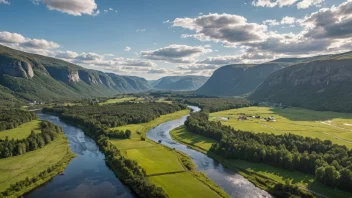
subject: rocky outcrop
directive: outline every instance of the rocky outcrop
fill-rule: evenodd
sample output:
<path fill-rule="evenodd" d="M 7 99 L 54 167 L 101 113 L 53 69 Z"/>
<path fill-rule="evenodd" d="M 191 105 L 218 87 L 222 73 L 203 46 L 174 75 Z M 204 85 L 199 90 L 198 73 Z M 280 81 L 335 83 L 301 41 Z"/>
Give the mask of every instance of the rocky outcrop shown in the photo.
<path fill-rule="evenodd" d="M 26 78 L 30 79 L 34 77 L 34 72 L 31 64 L 30 63 L 19 60 L 12 59 L 6 56 L 3 56 L 0 62 L 0 73 L 5 74 L 16 77 Z"/>
<path fill-rule="evenodd" d="M 55 79 L 59 81 L 61 81 L 65 83 L 70 83 L 79 82 L 80 80 L 78 71 L 71 71 L 67 68 L 61 67 L 46 67 L 47 70 L 50 76 Z"/>

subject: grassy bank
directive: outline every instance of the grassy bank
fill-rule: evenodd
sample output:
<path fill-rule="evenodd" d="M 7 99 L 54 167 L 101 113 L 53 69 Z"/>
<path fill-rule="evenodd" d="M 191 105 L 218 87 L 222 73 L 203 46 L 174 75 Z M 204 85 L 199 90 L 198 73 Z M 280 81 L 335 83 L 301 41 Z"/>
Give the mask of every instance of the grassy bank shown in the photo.
<path fill-rule="evenodd" d="M 4 139 L 7 137 L 10 139 L 24 139 L 28 137 L 30 135 L 31 131 L 33 131 L 37 133 L 40 132 L 40 120 L 32 120 L 32 121 L 25 123 L 16 128 L 3 131 L 0 132 L 0 139 Z"/>
<path fill-rule="evenodd" d="M 9 197 L 17 197 L 45 183 L 60 172 L 64 170 L 67 165 L 74 156 L 68 145 L 68 142 L 64 134 L 60 134 L 59 137 L 49 144 L 42 148 L 34 151 L 29 152 L 25 154 L 0 160 L 0 192 L 4 192 L 12 185 L 18 182 L 24 181 L 28 178 L 30 181 L 34 178 L 39 178 L 36 181 L 14 193 L 14 194 Z M 56 167 L 49 172 L 45 174 L 40 178 L 37 176 L 44 171 L 47 171 L 49 167 Z"/>
<path fill-rule="evenodd" d="M 338 190 L 330 188 L 314 180 L 314 176 L 304 174 L 297 172 L 293 172 L 271 166 L 263 164 L 257 163 L 253 163 L 241 160 L 231 160 L 225 159 L 220 156 L 208 152 L 211 144 L 215 143 L 215 140 L 189 132 L 182 126 L 170 132 L 170 134 L 173 139 L 177 141 L 187 145 L 199 151 L 207 154 L 214 159 L 218 161 L 225 166 L 237 172 L 245 177 L 257 186 L 265 190 L 269 190 L 276 182 L 285 183 L 285 180 L 291 180 L 292 184 L 296 184 L 302 188 L 307 189 L 312 192 L 317 192 L 321 195 L 316 194 L 316 196 L 321 197 L 352 197 L 352 194 Z"/>
<path fill-rule="evenodd" d="M 190 110 L 183 110 L 171 114 L 163 115 L 156 119 L 148 123 L 134 124 L 124 126 L 115 128 L 113 129 L 124 130 L 128 129 L 132 131 L 131 139 L 126 139 L 122 140 L 116 139 L 111 139 L 110 142 L 121 150 L 121 154 L 128 159 L 131 159 L 137 161 L 139 165 L 146 170 L 149 180 L 158 186 L 162 187 L 167 194 L 171 197 L 229 197 L 226 193 L 214 183 L 201 173 L 193 170 L 190 170 L 184 165 L 185 161 L 192 160 L 187 157 L 171 149 L 147 139 L 145 141 L 141 140 L 141 137 L 145 137 L 146 133 L 151 129 L 165 122 L 178 119 L 188 114 Z"/>
<path fill-rule="evenodd" d="M 209 114 L 211 120 L 219 120 L 224 125 L 231 126 L 238 130 L 250 131 L 256 133 L 264 132 L 266 133 L 281 134 L 288 133 L 322 139 L 323 140 L 330 140 L 334 143 L 347 146 L 347 147 L 352 148 L 352 114 L 332 112 L 322 112 L 296 108 L 286 108 L 286 109 L 267 107 L 247 107 L 245 108 L 233 109 Z M 253 118 L 248 118 L 248 120 L 238 120 L 240 114 L 255 116 L 260 116 L 262 119 Z M 271 122 L 268 122 L 263 119 L 271 116 L 275 117 L 275 121 Z M 228 118 L 228 120 L 224 120 L 223 118 Z"/>

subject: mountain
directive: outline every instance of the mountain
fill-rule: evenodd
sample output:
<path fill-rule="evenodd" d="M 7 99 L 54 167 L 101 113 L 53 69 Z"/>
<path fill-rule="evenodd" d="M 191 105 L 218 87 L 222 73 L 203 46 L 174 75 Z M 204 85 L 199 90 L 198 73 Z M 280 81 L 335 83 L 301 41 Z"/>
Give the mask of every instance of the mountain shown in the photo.
<path fill-rule="evenodd" d="M 197 89 L 203 85 L 208 79 L 208 77 L 202 76 L 167 76 L 155 81 L 152 81 L 151 84 L 155 89 L 162 90 L 187 91 L 195 90 Z"/>
<path fill-rule="evenodd" d="M 87 69 L 65 61 L 49 57 L 27 53 L 16 50 L 0 45 L 0 100 L 6 101 L 18 99 L 29 101 L 75 100 L 84 97 L 112 96 L 119 93 L 128 93 L 145 91 L 152 89 L 151 85 L 143 78 L 127 76 L 121 76 L 110 73 L 106 73 L 99 71 Z"/>
<path fill-rule="evenodd" d="M 308 61 L 291 66 L 272 73 L 255 91 L 249 98 L 256 101 L 261 101 L 278 102 L 294 106 L 317 110 L 328 110 L 346 112 L 352 112 L 352 52 L 347 53 L 325 56 L 315 58 L 313 61 Z"/>
<path fill-rule="evenodd" d="M 274 61 L 257 65 L 244 64 L 240 64 L 224 66 L 216 70 L 207 82 L 200 88 L 195 92 L 200 95 L 215 96 L 239 96 L 247 94 L 253 91 L 259 84 L 263 82 L 268 75 L 275 71 L 283 68 L 293 64 L 293 63 L 302 61 L 302 59 L 279 59 Z"/>

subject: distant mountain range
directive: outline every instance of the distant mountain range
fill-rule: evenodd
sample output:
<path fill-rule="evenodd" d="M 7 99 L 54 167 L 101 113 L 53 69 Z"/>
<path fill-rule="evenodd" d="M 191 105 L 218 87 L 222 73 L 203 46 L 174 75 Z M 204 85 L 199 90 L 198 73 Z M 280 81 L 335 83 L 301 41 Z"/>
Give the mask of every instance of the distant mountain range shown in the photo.
<path fill-rule="evenodd" d="M 157 90 L 164 90 L 183 91 L 191 91 L 196 90 L 202 86 L 209 78 L 204 76 L 168 76 L 166 77 L 161 78 L 158 80 L 150 81 L 151 85 Z"/>
<path fill-rule="evenodd" d="M 277 71 L 270 74 L 249 98 L 256 101 L 262 101 L 277 102 L 310 109 L 321 110 L 326 110 L 348 112 L 352 112 L 352 52 L 347 53 L 327 56 L 318 57 Z"/>
<path fill-rule="evenodd" d="M 23 52 L 0 45 L 0 100 L 5 102 L 22 100 L 31 101 L 46 101 L 74 99 L 78 99 L 85 97 L 112 96 L 119 93 L 129 93 L 146 91 L 153 88 L 144 78 L 129 76 L 121 76 L 111 73 L 106 73 L 94 70 L 87 69 L 65 61 L 53 58 Z"/>

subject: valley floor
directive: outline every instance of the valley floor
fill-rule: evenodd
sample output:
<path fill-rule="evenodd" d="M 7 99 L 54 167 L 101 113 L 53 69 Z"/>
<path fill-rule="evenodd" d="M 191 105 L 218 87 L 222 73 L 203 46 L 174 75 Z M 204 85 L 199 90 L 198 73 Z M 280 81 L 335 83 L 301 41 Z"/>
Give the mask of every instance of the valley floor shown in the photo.
<path fill-rule="evenodd" d="M 286 108 L 286 109 L 267 107 L 248 107 L 244 108 L 234 109 L 212 113 L 209 115 L 211 120 L 218 120 L 223 124 L 233 127 L 237 130 L 251 131 L 257 133 L 263 132 L 266 133 L 272 133 L 277 135 L 281 134 L 288 133 L 314 138 L 318 138 L 322 140 L 330 140 L 336 144 L 345 145 L 349 148 L 352 148 L 352 114 L 333 112 L 322 112 L 296 108 Z M 268 122 L 263 119 L 269 117 L 274 117 L 275 120 Z M 241 120 L 237 119 L 242 115 L 247 116 L 248 120 Z M 248 116 L 260 116 L 260 118 L 253 118 Z"/>
<path fill-rule="evenodd" d="M 122 140 L 114 139 L 110 140 L 121 152 L 126 158 L 134 160 L 138 162 L 138 164 L 146 170 L 149 180 L 153 183 L 163 188 L 170 197 L 228 197 L 228 195 L 214 183 L 199 175 L 199 172 L 193 171 L 189 171 L 182 162 L 179 155 L 175 150 L 171 149 L 147 139 L 143 142 L 140 137 L 145 137 L 146 133 L 151 129 L 165 122 L 178 119 L 185 115 L 189 114 L 189 109 L 177 112 L 162 116 L 148 123 L 134 124 L 118 127 L 113 129 L 123 130 L 130 129 L 132 132 L 131 139 L 126 139 Z"/>
<path fill-rule="evenodd" d="M 242 175 L 262 189 L 267 190 L 269 186 L 273 186 L 276 182 L 284 183 L 287 179 L 292 181 L 292 184 L 296 184 L 302 188 L 306 189 L 314 194 L 319 197 L 352 197 L 352 194 L 331 188 L 328 187 L 314 180 L 314 176 L 304 174 L 297 172 L 293 172 L 278 168 L 272 166 L 259 163 L 253 163 L 241 160 L 233 160 L 225 159 L 220 156 L 208 152 L 212 144 L 216 142 L 215 140 L 196 134 L 187 131 L 185 127 L 183 126 L 173 130 L 170 134 L 173 139 L 183 144 L 185 144 L 201 152 L 206 153 L 211 157 L 219 162 L 225 166 L 237 172 Z"/>

